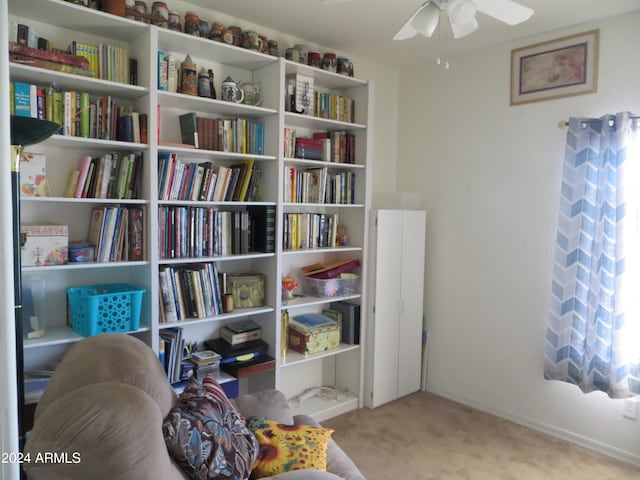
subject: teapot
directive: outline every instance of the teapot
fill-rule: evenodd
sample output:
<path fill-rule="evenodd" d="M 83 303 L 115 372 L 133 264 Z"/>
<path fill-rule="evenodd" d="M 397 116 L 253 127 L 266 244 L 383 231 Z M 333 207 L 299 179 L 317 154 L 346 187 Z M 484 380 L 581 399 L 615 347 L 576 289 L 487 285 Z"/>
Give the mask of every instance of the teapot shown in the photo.
<path fill-rule="evenodd" d="M 239 87 L 244 95 L 244 99 L 243 103 L 250 105 L 261 106 L 263 97 L 259 85 L 248 82 L 242 82 Z"/>
<path fill-rule="evenodd" d="M 241 103 L 244 99 L 244 91 L 238 87 L 238 85 L 229 75 L 222 83 L 222 100 L 237 103 Z"/>

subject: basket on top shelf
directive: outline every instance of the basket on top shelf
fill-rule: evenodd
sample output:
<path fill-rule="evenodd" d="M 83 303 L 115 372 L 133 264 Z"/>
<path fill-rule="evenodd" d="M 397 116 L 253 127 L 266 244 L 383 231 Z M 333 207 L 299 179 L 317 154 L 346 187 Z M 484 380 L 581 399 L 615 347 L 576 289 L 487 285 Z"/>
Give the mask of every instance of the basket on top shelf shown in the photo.
<path fill-rule="evenodd" d="M 350 259 L 333 263 L 328 265 L 320 264 L 311 265 L 301 268 L 305 274 L 301 279 L 304 294 L 322 297 L 329 297 L 352 294 L 358 292 L 359 276 L 354 272 L 360 265 L 360 259 Z"/>
<path fill-rule="evenodd" d="M 74 287 L 67 288 L 69 311 L 73 332 L 83 336 L 91 336 L 103 333 L 136 331 L 139 327 L 142 299 L 145 289 L 122 283 Z"/>

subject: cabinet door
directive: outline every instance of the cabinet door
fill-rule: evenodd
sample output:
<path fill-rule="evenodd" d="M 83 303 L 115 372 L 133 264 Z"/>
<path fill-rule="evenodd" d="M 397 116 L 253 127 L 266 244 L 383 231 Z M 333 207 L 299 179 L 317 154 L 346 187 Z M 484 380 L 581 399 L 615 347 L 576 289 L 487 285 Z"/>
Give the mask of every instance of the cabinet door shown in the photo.
<path fill-rule="evenodd" d="M 402 243 L 401 250 L 401 280 L 399 310 L 399 327 L 398 372 L 397 393 L 398 397 L 420 390 L 422 344 L 421 340 L 423 323 L 424 270 L 425 252 L 425 223 L 426 213 L 422 211 L 403 211 L 402 216 L 402 225 L 400 229 Z"/>
<path fill-rule="evenodd" d="M 399 359 L 399 314 L 398 309 L 401 292 L 402 262 L 402 228 L 403 222 L 401 212 L 379 210 L 377 214 L 376 242 L 375 283 L 374 301 L 375 307 L 374 328 L 372 396 L 371 402 L 373 407 L 389 402 L 397 398 L 397 390 L 398 372 L 400 368 Z"/>

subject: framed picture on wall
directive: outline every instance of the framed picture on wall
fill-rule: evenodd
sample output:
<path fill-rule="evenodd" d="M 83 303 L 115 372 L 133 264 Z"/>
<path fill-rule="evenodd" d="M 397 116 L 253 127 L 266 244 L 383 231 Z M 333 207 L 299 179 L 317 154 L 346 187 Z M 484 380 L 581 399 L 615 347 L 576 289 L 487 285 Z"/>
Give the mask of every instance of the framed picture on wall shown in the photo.
<path fill-rule="evenodd" d="M 599 35 L 598 29 L 535 44 L 511 50 L 511 105 L 516 105 L 597 92 Z"/>

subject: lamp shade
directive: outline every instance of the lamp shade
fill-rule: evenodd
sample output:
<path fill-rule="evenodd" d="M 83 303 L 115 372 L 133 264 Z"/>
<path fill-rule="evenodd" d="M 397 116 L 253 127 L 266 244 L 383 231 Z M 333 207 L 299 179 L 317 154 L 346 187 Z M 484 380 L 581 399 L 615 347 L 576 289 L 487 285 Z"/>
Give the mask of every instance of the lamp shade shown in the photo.
<path fill-rule="evenodd" d="M 46 139 L 59 130 L 60 126 L 56 123 L 46 120 L 28 117 L 12 115 L 10 120 L 11 122 L 11 144 L 25 146 L 38 143 Z"/>

